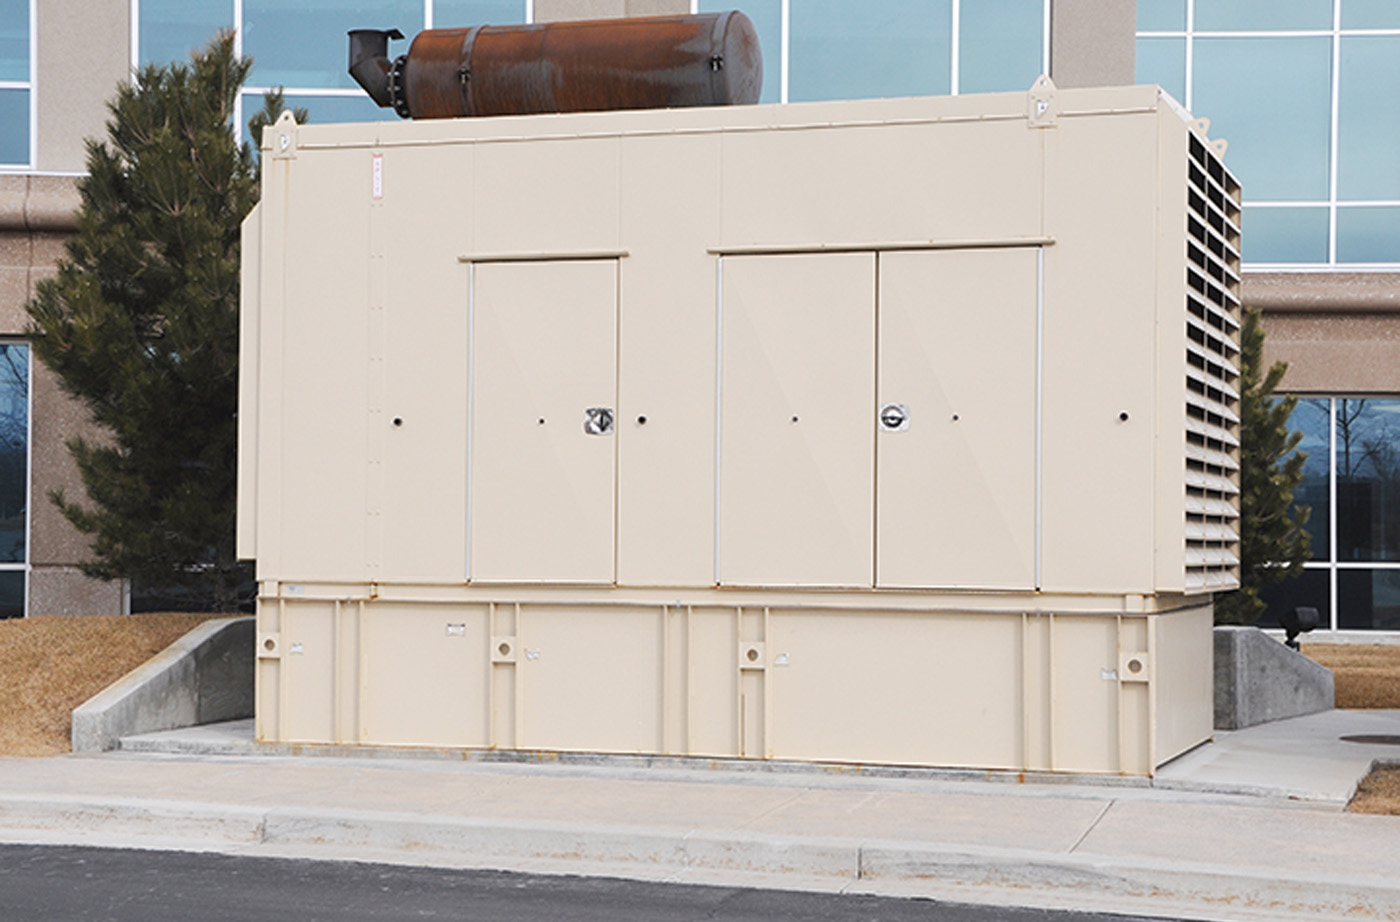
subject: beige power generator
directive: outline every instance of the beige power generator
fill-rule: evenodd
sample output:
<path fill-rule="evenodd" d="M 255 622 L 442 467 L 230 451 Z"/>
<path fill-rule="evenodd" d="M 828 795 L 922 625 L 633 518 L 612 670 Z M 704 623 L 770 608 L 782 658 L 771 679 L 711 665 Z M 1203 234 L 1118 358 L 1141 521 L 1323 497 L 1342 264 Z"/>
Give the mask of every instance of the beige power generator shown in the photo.
<path fill-rule="evenodd" d="M 287 115 L 263 134 L 263 198 L 243 227 L 239 554 L 258 563 L 257 738 L 266 741 L 620 753 L 1144 775 L 1212 734 L 1211 592 L 1237 586 L 1240 189 L 1200 122 L 1155 87 L 1058 90 L 1044 78 L 1028 93 L 298 127 Z"/>

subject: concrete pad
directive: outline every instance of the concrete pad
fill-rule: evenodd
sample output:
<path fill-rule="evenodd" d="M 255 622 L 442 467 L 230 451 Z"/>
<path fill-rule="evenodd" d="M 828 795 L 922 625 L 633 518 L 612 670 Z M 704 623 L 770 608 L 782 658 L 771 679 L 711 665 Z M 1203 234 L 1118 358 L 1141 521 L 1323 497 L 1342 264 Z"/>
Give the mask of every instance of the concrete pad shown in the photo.
<path fill-rule="evenodd" d="M 1359 781 L 1368 773 L 1374 761 L 1400 757 L 1400 746 L 1343 742 L 1342 736 L 1365 735 L 1400 735 L 1400 710 L 1335 710 L 1233 731 L 1216 731 L 1214 742 L 1200 747 L 1159 768 L 1154 784 L 1157 788 L 1282 797 L 1342 806 L 1350 799 Z"/>

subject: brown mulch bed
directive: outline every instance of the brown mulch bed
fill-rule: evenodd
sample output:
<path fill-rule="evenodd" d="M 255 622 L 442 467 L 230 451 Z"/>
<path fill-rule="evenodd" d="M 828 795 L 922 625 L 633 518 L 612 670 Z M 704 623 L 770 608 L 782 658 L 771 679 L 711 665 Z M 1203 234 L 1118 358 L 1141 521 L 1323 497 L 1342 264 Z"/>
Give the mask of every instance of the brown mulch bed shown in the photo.
<path fill-rule="evenodd" d="M 203 621 L 218 615 L 208 614 L 165 613 L 124 616 L 77 617 L 40 617 L 0 620 L 0 716 L 0 756 L 45 756 L 70 751 L 71 711 Z"/>
<path fill-rule="evenodd" d="M 1400 708 L 1400 645 L 1305 644 L 1301 647 L 1303 653 L 1334 672 L 1335 680 L 1336 704 L 1337 708 Z"/>
<path fill-rule="evenodd" d="M 1375 769 L 1360 783 L 1356 792 L 1347 806 L 1348 812 L 1393 815 L 1400 816 L 1400 766 L 1384 766 Z"/>

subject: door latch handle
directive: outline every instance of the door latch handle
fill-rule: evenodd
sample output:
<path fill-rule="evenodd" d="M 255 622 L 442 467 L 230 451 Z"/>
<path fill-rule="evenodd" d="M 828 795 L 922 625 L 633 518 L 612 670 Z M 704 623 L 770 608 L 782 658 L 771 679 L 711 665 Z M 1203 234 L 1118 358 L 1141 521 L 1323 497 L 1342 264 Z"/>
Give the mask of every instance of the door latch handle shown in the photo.
<path fill-rule="evenodd" d="M 879 411 L 878 418 L 882 430 L 893 432 L 906 431 L 909 427 L 909 412 L 906 404 L 890 403 L 882 406 Z"/>
<path fill-rule="evenodd" d="M 584 430 L 586 434 L 598 436 L 610 434 L 614 427 L 614 412 L 611 408 L 601 407 L 591 407 L 585 409 Z"/>

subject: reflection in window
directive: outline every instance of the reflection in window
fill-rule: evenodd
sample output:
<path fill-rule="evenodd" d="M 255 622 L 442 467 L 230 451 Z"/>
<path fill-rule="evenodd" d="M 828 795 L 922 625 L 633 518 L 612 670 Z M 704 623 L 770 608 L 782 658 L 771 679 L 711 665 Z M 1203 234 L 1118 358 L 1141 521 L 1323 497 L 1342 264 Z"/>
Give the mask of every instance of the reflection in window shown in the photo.
<path fill-rule="evenodd" d="M 1184 38 L 1144 38 L 1138 40 L 1136 47 L 1136 59 L 1135 82 L 1139 84 L 1158 84 L 1180 102 L 1184 102 L 1186 85 L 1186 42 Z"/>
<path fill-rule="evenodd" d="M 27 559 L 27 516 L 29 467 L 28 434 L 29 377 L 29 347 L 24 344 L 0 344 L 0 618 L 23 616 L 25 612 L 25 566 Z"/>
<path fill-rule="evenodd" d="M 959 93 L 1019 91 L 1028 89 L 1042 72 L 1043 27 L 1042 22 L 1044 4 L 1039 0 L 980 0 L 972 3 L 965 2 L 960 5 L 959 44 Z"/>
<path fill-rule="evenodd" d="M 951 0 L 883 0 L 878 4 L 854 4 L 841 0 L 789 0 L 789 100 L 793 101 L 943 94 L 951 93 Z"/>
<path fill-rule="evenodd" d="M 434 0 L 434 28 L 454 28 L 481 25 L 499 25 L 521 23 L 525 21 L 526 10 L 524 0 Z"/>
<path fill-rule="evenodd" d="M 1311 557 L 1315 560 L 1327 560 L 1330 556 L 1330 493 L 1329 470 L 1330 442 L 1330 401 L 1326 398 L 1302 398 L 1297 403 L 1289 421 L 1289 428 L 1301 433 L 1302 437 L 1297 449 L 1306 455 L 1303 480 L 1295 490 L 1294 499 L 1295 504 L 1310 506 L 1311 513 L 1306 527 L 1311 539 Z"/>
<path fill-rule="evenodd" d="M 1400 28 L 1400 5 L 1393 0 L 1344 0 L 1341 11 L 1341 26 L 1345 29 L 1385 29 Z"/>
<path fill-rule="evenodd" d="M 1231 169 L 1240 177 L 1251 199 L 1267 201 L 1327 200 L 1329 193 L 1331 39 L 1315 37 L 1199 38 L 1194 41 L 1193 110 L 1210 115 L 1212 136 L 1228 138 Z"/>
<path fill-rule="evenodd" d="M 1346 561 L 1400 561 L 1400 400 L 1343 398 L 1336 401 L 1337 531 L 1338 559 Z"/>
<path fill-rule="evenodd" d="M 355 88 L 346 68 L 347 31 L 358 28 L 399 28 L 407 37 L 416 34 L 424 26 L 424 3 L 420 0 L 243 0 L 243 52 L 254 59 L 254 71 L 250 78 L 250 85 L 316 88 Z"/>
<path fill-rule="evenodd" d="M 172 62 L 186 63 L 190 53 L 205 46 L 217 30 L 233 27 L 234 13 L 232 0 L 141 0 L 139 7 L 139 58 L 141 63 L 162 65 Z"/>
<path fill-rule="evenodd" d="M 1400 101 L 1393 88 L 1400 84 L 1400 36 L 1348 36 L 1341 39 L 1338 112 L 1338 195 L 1341 200 L 1400 200 L 1400 160 L 1395 156 L 1400 144 Z"/>
<path fill-rule="evenodd" d="M 30 138 L 30 91 L 26 89 L 0 89 L 0 165 L 26 165 L 29 160 Z"/>
<path fill-rule="evenodd" d="M 1400 262 L 1400 206 L 1384 207 L 1339 207 L 1337 215 L 1337 261 L 1341 263 L 1365 263 Z"/>
<path fill-rule="evenodd" d="M 1400 630 L 1400 570 L 1386 569 L 1346 569 L 1338 571 L 1338 629 L 1361 629 Z"/>
<path fill-rule="evenodd" d="M 28 486 L 28 389 L 29 373 L 28 346 L 21 344 L 0 344 L 0 563 L 23 563 L 26 559 L 26 533 Z"/>
<path fill-rule="evenodd" d="M 30 52 L 29 3 L 24 0 L 13 2 L 0 3 L 0 81 L 7 81 L 27 83 L 30 77 Z"/>
<path fill-rule="evenodd" d="M 398 117 L 391 108 L 381 108 L 366 95 L 342 96 L 319 96 L 303 94 L 285 93 L 283 105 L 285 109 L 305 108 L 308 112 L 308 122 L 314 124 L 344 122 L 400 121 Z M 246 143 L 255 143 L 248 131 L 247 118 L 262 108 L 263 101 L 260 93 L 244 93 L 242 98 L 244 115 L 243 138 Z"/>
<path fill-rule="evenodd" d="M 1280 612 L 1294 605 L 1312 605 L 1324 613 L 1325 624 L 1330 600 L 1336 598 L 1336 629 L 1400 629 L 1400 399 L 1367 397 L 1304 397 L 1297 402 L 1289 427 L 1304 433 L 1300 448 L 1308 453 L 1303 481 L 1295 493 L 1295 502 L 1312 506 L 1309 524 L 1313 553 L 1301 579 L 1291 579 L 1263 593 L 1269 606 L 1267 627 Z"/>
<path fill-rule="evenodd" d="M 1186 0 L 1137 0 L 1137 30 L 1141 32 L 1164 31 L 1184 31 L 1187 23 Z"/>
<path fill-rule="evenodd" d="M 1329 213 L 1327 207 L 1253 207 L 1246 205 L 1243 223 L 1243 258 L 1248 263 L 1288 263 L 1325 262 L 1328 256 Z"/>
<path fill-rule="evenodd" d="M 1204 31 L 1326 30 L 1332 27 L 1332 0 L 1195 0 L 1195 28 Z"/>

